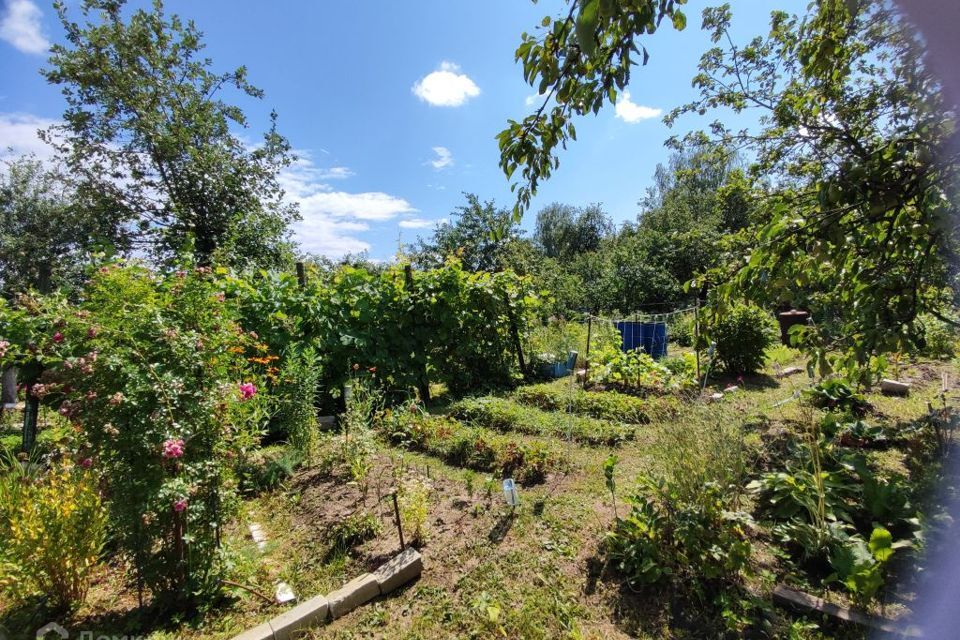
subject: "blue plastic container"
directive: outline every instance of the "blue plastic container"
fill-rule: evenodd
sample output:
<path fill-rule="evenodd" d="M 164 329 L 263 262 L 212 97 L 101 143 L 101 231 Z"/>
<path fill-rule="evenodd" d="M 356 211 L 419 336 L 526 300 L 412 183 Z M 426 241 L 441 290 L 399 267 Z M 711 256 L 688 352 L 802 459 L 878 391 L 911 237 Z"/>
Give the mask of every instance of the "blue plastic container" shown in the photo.
<path fill-rule="evenodd" d="M 642 322 L 622 321 L 614 324 L 622 335 L 622 350 L 626 351 L 641 349 L 656 360 L 667 356 L 667 326 L 665 322 Z"/>

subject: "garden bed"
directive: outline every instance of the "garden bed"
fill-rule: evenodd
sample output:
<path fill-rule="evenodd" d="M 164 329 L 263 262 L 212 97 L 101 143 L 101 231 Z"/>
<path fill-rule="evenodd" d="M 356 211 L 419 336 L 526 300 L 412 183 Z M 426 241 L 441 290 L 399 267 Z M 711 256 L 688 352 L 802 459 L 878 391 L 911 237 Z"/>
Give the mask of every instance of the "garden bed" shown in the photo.
<path fill-rule="evenodd" d="M 450 409 L 451 414 L 462 420 L 487 428 L 506 433 L 513 432 L 572 440 L 594 446 L 616 445 L 635 438 L 636 425 L 581 416 L 574 414 L 553 413 L 520 404 L 507 398 L 488 396 L 463 400 L 454 404 Z"/>

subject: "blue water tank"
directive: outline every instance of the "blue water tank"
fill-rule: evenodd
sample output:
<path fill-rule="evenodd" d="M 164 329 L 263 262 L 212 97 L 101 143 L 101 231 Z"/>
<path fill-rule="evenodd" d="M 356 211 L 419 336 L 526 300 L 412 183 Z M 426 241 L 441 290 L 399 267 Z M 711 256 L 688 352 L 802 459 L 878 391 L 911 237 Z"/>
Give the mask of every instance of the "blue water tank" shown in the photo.
<path fill-rule="evenodd" d="M 659 359 L 667 356 L 667 326 L 665 322 L 642 322 L 622 321 L 614 323 L 622 337 L 622 350 L 626 351 L 641 349 L 655 359 Z"/>

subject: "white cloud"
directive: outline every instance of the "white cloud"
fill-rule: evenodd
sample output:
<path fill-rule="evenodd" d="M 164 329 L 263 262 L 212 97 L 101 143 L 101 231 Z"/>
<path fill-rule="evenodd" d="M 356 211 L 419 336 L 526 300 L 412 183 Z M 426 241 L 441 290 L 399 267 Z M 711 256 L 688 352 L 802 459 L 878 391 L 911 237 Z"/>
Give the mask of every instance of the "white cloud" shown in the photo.
<path fill-rule="evenodd" d="M 539 93 L 537 94 L 530 95 L 525 98 L 525 106 L 530 107 L 538 103 L 542 103 L 543 99 L 547 96 Z"/>
<path fill-rule="evenodd" d="M 431 220 L 422 218 L 418 218 L 411 218 L 402 220 L 398 223 L 401 228 L 414 229 L 430 228 L 442 224 L 445 220 Z"/>
<path fill-rule="evenodd" d="M 391 219 L 402 213 L 415 212 L 414 208 L 404 199 L 380 192 L 351 193 L 342 191 L 320 192 L 300 200 L 301 206 L 342 219 L 351 219 L 367 221 L 383 221 Z"/>
<path fill-rule="evenodd" d="M 346 167 L 325 168 L 315 165 L 311 153 L 297 149 L 298 160 L 280 174 L 279 180 L 287 195 L 288 200 L 299 205 L 302 219 L 293 226 L 295 237 L 303 250 L 332 257 L 369 250 L 371 245 L 357 235 L 362 232 L 369 231 L 371 223 L 386 221 L 405 213 L 413 213 L 417 210 L 405 199 L 381 192 L 366 192 L 354 193 L 343 190 L 335 190 L 327 181 L 348 178 L 354 173 Z"/>
<path fill-rule="evenodd" d="M 39 139 L 38 130 L 47 128 L 59 122 L 55 120 L 24 113 L 0 113 L 0 160 L 7 160 L 24 155 L 31 154 L 44 161 L 52 159 L 54 151 L 51 147 Z"/>
<path fill-rule="evenodd" d="M 617 117 L 628 123 L 633 124 L 648 119 L 659 117 L 662 113 L 662 109 L 649 107 L 637 104 L 630 100 L 630 95 L 628 91 L 624 91 L 622 95 L 616 102 L 615 111 Z"/>
<path fill-rule="evenodd" d="M 45 53 L 50 48 L 50 43 L 43 32 L 41 21 L 42 12 L 32 0 L 6 0 L 6 10 L 0 20 L 0 38 L 24 53 L 35 54 Z"/>
<path fill-rule="evenodd" d="M 421 100 L 435 106 L 457 107 L 462 105 L 468 100 L 480 94 L 480 89 L 466 74 L 462 74 L 458 65 L 444 60 L 438 70 L 431 73 L 416 82 L 411 89 Z"/>
<path fill-rule="evenodd" d="M 453 165 L 454 163 L 452 153 L 446 148 L 442 146 L 436 146 L 431 148 L 436 155 L 436 157 L 428 162 L 434 169 L 439 170 Z"/>

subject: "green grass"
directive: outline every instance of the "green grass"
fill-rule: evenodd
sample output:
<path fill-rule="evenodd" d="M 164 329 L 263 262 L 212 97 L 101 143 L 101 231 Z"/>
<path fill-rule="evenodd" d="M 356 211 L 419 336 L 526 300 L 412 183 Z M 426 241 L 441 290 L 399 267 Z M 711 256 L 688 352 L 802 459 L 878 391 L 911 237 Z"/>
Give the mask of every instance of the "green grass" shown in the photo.
<path fill-rule="evenodd" d="M 574 414 L 558 414 L 519 404 L 511 399 L 488 396 L 459 401 L 450 407 L 450 413 L 458 418 L 486 428 L 501 432 L 513 432 L 564 439 L 569 438 L 575 441 L 591 445 L 616 445 L 635 438 L 637 426 L 629 424 L 581 416 Z"/>

